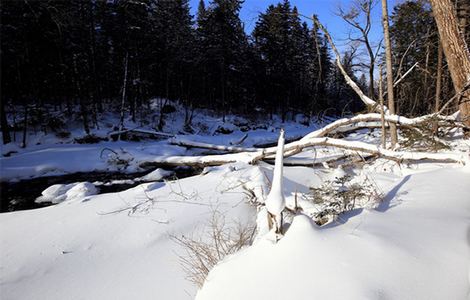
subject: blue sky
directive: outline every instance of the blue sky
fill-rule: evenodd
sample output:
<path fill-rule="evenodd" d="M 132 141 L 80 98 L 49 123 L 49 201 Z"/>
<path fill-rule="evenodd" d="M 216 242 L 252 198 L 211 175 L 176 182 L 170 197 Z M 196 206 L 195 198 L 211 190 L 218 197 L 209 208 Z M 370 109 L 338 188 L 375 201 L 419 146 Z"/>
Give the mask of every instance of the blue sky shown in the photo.
<path fill-rule="evenodd" d="M 333 38 L 339 47 L 343 49 L 350 27 L 340 18 L 334 14 L 339 4 L 346 8 L 351 5 L 352 0 L 290 0 L 292 6 L 297 6 L 299 13 L 309 16 L 313 14 L 317 14 L 320 20 L 328 29 Z M 275 4 L 281 1 L 271 0 L 245 0 L 240 13 L 240 17 L 245 24 L 246 32 L 250 34 L 256 23 L 259 13 L 265 11 L 270 4 Z M 374 8 L 372 15 L 373 24 L 370 37 L 374 41 L 378 41 L 382 38 L 381 15 L 381 7 L 379 2 Z M 191 11 L 194 16 L 196 13 L 199 0 L 190 0 Z M 400 0 L 388 0 L 389 10 L 390 12 L 393 6 Z M 306 20 L 310 26 L 312 21 Z M 209 1 L 205 0 L 207 6 Z"/>

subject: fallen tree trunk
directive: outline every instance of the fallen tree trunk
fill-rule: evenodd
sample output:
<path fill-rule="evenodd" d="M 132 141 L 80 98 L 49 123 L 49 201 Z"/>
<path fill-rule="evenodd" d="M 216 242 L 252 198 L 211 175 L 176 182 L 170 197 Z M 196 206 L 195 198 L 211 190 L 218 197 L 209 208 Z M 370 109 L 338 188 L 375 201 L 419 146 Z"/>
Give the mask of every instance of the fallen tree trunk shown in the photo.
<path fill-rule="evenodd" d="M 398 162 L 427 160 L 428 161 L 456 163 L 464 163 L 468 160 L 461 155 L 450 153 L 407 152 L 403 151 L 393 151 L 384 149 L 378 146 L 356 141 L 348 141 L 325 137 L 312 138 L 287 144 L 284 148 L 284 156 L 287 157 L 300 153 L 304 149 L 312 147 L 332 147 L 377 156 Z M 273 155 L 272 149 L 262 149 L 264 150 L 253 152 L 244 152 L 231 154 L 200 156 L 176 156 L 155 158 L 154 160 L 142 163 L 139 167 L 146 168 L 152 166 L 191 166 L 196 167 L 217 166 L 229 163 L 242 162 L 250 164 L 254 164 L 261 160 L 268 159 Z"/>
<path fill-rule="evenodd" d="M 119 136 L 125 133 L 135 133 L 143 135 L 148 135 L 153 136 L 167 138 L 171 138 L 175 136 L 172 134 L 162 132 L 147 130 L 135 128 L 133 129 L 121 130 L 108 133 L 108 137 L 112 138 L 114 136 Z"/>
<path fill-rule="evenodd" d="M 304 141 L 295 142 L 285 146 L 285 151 L 290 151 L 288 155 L 294 155 L 309 147 L 320 146 L 327 146 L 374 155 L 399 162 L 404 161 L 416 161 L 423 160 L 445 162 L 464 163 L 465 159 L 463 156 L 452 153 L 440 153 L 418 152 L 393 151 L 382 148 L 378 146 L 356 141 L 346 141 L 344 140 L 325 137 L 321 138 L 314 138 Z"/>
<path fill-rule="evenodd" d="M 264 157 L 263 151 L 259 151 L 255 152 L 251 152 L 235 153 L 218 155 L 196 156 L 178 156 L 162 157 L 158 157 L 150 161 L 146 161 L 138 165 L 143 168 L 154 167 L 163 167 L 188 166 L 195 167 L 218 166 L 229 163 L 240 162 L 248 163 L 250 164 L 258 161 Z"/>
<path fill-rule="evenodd" d="M 303 137 L 301 140 L 307 140 L 313 138 L 322 137 L 334 132 L 342 127 L 349 126 L 351 127 L 346 131 L 350 131 L 356 128 L 367 127 L 364 123 L 376 122 L 380 123 L 382 120 L 381 114 L 377 113 L 370 113 L 356 116 L 350 118 L 346 118 L 340 119 L 322 128 L 312 132 Z M 414 118 L 408 118 L 396 115 L 388 115 L 382 116 L 386 122 L 396 123 L 397 125 L 410 127 L 415 126 L 421 125 L 424 123 L 434 120 L 445 122 L 455 121 L 455 117 L 452 116 L 448 117 L 432 114 L 420 117 Z M 355 126 L 350 126 L 355 124 Z"/>
<path fill-rule="evenodd" d="M 337 132 L 342 132 L 342 133 L 356 130 L 362 128 L 373 128 L 380 127 L 380 123 L 382 119 L 381 114 L 373 113 L 355 116 L 350 118 L 344 118 L 336 121 L 322 128 L 312 132 L 300 139 L 301 140 L 306 140 L 313 138 L 323 137 L 329 134 Z M 258 147 L 254 148 L 230 146 L 211 144 L 175 138 L 170 140 L 170 144 L 191 148 L 199 148 L 212 150 L 225 151 L 230 153 L 251 152 L 259 151 L 264 149 L 267 153 L 272 153 L 276 147 Z M 396 115 L 390 115 L 384 116 L 385 121 L 408 127 L 417 126 L 433 120 L 439 120 L 443 122 L 455 122 L 455 118 L 432 114 L 412 119 Z"/>
<path fill-rule="evenodd" d="M 214 150 L 223 151 L 231 153 L 248 152 L 255 152 L 260 150 L 261 149 L 253 148 L 248 148 L 233 146 L 228 146 L 211 144 L 198 142 L 187 140 L 175 138 L 174 138 L 170 140 L 170 144 L 190 148 L 200 148 Z"/>

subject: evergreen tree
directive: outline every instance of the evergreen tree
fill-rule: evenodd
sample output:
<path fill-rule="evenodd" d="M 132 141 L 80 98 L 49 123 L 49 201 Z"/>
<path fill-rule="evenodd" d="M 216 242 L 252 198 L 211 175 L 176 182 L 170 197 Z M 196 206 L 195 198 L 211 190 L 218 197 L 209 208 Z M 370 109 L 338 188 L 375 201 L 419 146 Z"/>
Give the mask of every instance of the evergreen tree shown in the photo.
<path fill-rule="evenodd" d="M 328 50 L 324 39 L 317 30 L 309 30 L 306 23 L 301 23 L 296 7 L 292 8 L 289 1 L 269 6 L 266 12 L 261 14 L 253 33 L 255 49 L 261 66 L 264 70 L 261 90 L 258 97 L 272 103 L 267 105 L 272 110 L 279 110 L 284 120 L 288 111 L 293 110 L 309 114 L 324 107 L 323 102 L 326 97 L 325 89 L 327 77 L 330 69 Z"/>
<path fill-rule="evenodd" d="M 431 13 L 429 5 L 424 1 L 407 1 L 395 7 L 391 16 L 392 24 L 390 31 L 394 51 L 393 64 L 394 73 L 396 78 L 400 77 L 416 63 L 418 63 L 418 67 L 411 72 L 399 85 L 396 90 L 397 105 L 397 113 L 412 116 L 416 116 L 432 112 L 434 95 L 433 86 L 435 86 L 434 74 L 437 73 L 437 64 L 438 38 L 436 25 Z M 445 85 L 444 94 L 451 92 L 448 71 L 444 74 Z"/>
<path fill-rule="evenodd" d="M 203 66 L 202 67 L 209 75 L 205 80 L 207 93 L 211 102 L 210 106 L 221 108 L 224 117 L 227 112 L 233 109 L 239 109 L 242 100 L 246 98 L 246 90 L 244 86 L 245 81 L 243 72 L 246 67 L 248 44 L 248 40 L 239 17 L 239 12 L 242 2 L 241 0 L 213 0 L 207 9 L 201 6 L 198 16 L 198 31 L 199 36 L 198 41 L 200 43 L 198 48 L 202 50 L 201 56 L 199 60 Z"/>

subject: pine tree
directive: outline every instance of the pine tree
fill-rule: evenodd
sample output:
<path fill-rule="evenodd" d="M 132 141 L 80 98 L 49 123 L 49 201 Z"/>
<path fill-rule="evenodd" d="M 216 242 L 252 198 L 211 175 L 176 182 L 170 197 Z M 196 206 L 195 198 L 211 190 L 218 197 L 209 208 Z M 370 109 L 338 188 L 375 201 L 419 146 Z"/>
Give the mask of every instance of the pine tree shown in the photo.
<path fill-rule="evenodd" d="M 214 0 L 205 11 L 203 16 L 198 17 L 199 49 L 202 49 L 200 61 L 204 64 L 204 69 L 210 74 L 206 80 L 209 96 L 213 101 L 212 106 L 221 108 L 224 119 L 227 112 L 240 106 L 240 102 L 234 99 L 242 100 L 246 97 L 244 86 L 244 77 L 242 72 L 245 68 L 248 48 L 248 41 L 239 16 L 242 1 L 238 0 Z"/>
<path fill-rule="evenodd" d="M 309 30 L 306 23 L 301 23 L 296 7 L 291 8 L 290 2 L 286 0 L 276 5 L 269 6 L 265 13 L 261 14 L 253 33 L 254 44 L 260 65 L 264 70 L 262 82 L 263 88 L 258 97 L 265 98 L 271 101 L 267 106 L 280 112 L 284 121 L 289 110 L 295 110 L 310 115 L 316 110 L 325 109 L 326 91 L 326 84 L 330 68 L 328 49 L 324 39 L 319 33 L 317 29 Z"/>

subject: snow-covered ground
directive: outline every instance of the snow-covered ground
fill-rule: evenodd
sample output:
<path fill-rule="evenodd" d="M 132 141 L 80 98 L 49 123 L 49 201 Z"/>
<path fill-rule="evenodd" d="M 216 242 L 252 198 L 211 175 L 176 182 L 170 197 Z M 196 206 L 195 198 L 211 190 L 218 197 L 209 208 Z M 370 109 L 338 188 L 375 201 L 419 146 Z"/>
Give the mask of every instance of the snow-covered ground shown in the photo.
<path fill-rule="evenodd" d="M 279 241 L 268 231 L 265 205 L 259 205 L 266 199 L 273 177 L 273 166 L 262 162 L 255 166 L 240 162 L 207 168 L 199 175 L 173 181 L 158 181 L 170 173 L 159 169 L 134 180 L 143 184 L 121 192 L 95 195 L 94 187 L 105 183 L 78 183 L 54 186 L 44 191 L 39 201 L 54 201 L 56 205 L 38 209 L 0 214 L 0 299 L 216 299 L 470 299 L 470 167 L 458 164 L 428 163 L 403 164 L 377 159 L 372 164 L 358 165 L 340 170 L 323 166 L 313 167 L 293 166 L 284 168 L 282 190 L 286 205 L 291 210 L 297 203 L 303 210 L 295 216 L 286 216 L 285 221 L 291 223 Z M 136 172 L 141 162 L 178 155 L 199 155 L 207 150 L 189 149 L 169 144 L 168 140 L 132 142 L 126 141 L 112 142 L 108 141 L 90 145 L 72 143 L 72 139 L 61 143 L 52 136 L 35 136 L 38 145 L 30 145 L 24 150 L 12 144 L 2 148 L 2 153 L 18 151 L 0 159 L 1 179 L 7 181 L 78 172 L 109 171 Z M 215 214 L 222 215 L 227 226 L 258 225 L 252 245 L 222 259 L 210 273 L 201 290 L 186 279 L 188 275 L 181 264 L 181 257 L 187 257 L 187 250 L 175 237 L 194 237 L 210 241 L 211 222 Z M 249 134 L 239 146 L 250 147 L 256 144 L 276 141 L 280 128 L 284 127 L 287 139 L 301 136 L 317 128 L 317 123 L 306 126 L 293 122 L 282 124 L 276 119 L 265 127 L 242 131 L 239 118 L 231 116 L 226 123 L 215 117 L 200 114 L 195 121 L 196 133 L 183 135 L 186 140 L 229 146 Z M 320 227 L 311 220 L 319 207 L 304 197 L 328 182 L 346 174 L 352 175 L 354 182 L 364 184 L 372 182 L 375 190 L 384 195 L 382 202 L 357 203 L 357 208 Z M 338 155 L 338 150 L 318 146 L 286 159 L 285 163 L 318 162 Z M 379 143 L 379 134 L 365 130 L 348 136 L 352 140 Z M 167 118 L 167 132 L 181 135 L 181 128 L 172 125 L 181 121 L 181 115 Z M 468 158 L 469 144 L 455 140 L 455 150 Z M 234 131 L 228 134 L 215 133 L 220 126 Z"/>
<path fill-rule="evenodd" d="M 227 222 L 238 220 L 244 223 L 254 219 L 256 210 L 244 202 L 245 195 L 239 181 L 251 177 L 251 170 L 245 169 L 238 171 L 225 167 L 207 174 L 167 183 L 146 183 L 124 192 L 92 196 L 63 202 L 57 205 L 40 209 L 0 214 L 0 293 L 2 299 L 189 299 L 195 295 L 196 288 L 186 280 L 177 255 L 181 248 L 171 239 L 171 235 L 184 235 L 195 234 L 207 224 L 215 210 L 226 214 Z"/>
<path fill-rule="evenodd" d="M 469 299 L 470 295 L 470 243 L 470 168 L 443 168 L 425 173 L 394 178 L 384 200 L 377 209 L 365 210 L 356 210 L 341 216 L 338 222 L 320 228 L 302 213 L 296 216 L 286 234 L 277 244 L 266 238 L 261 238 L 250 247 L 228 258 L 211 271 L 204 287 L 198 294 L 197 299 L 220 299 L 221 294 L 227 299 Z"/>
<path fill-rule="evenodd" d="M 470 169 L 453 165 L 445 167 L 429 166 L 417 174 L 409 169 L 406 175 L 368 171 L 385 195 L 385 200 L 375 209 L 359 209 L 340 216 L 337 222 L 319 228 L 305 215 L 297 215 L 283 238 L 277 243 L 261 232 L 253 245 L 227 258 L 212 271 L 202 290 L 198 294 L 198 299 L 239 299 L 310 299 L 315 296 L 325 299 L 465 299 L 470 291 L 469 276 L 469 246 L 468 241 L 470 214 Z M 247 203 L 244 186 L 265 191 L 272 174 L 272 166 L 264 164 L 258 167 L 241 164 L 234 164 L 210 169 L 206 174 L 167 183 L 146 183 L 124 192 L 77 198 L 47 208 L 0 214 L 1 274 L 0 278 L 2 299 L 168 299 L 192 299 L 197 289 L 187 281 L 178 257 L 185 251 L 170 237 L 202 234 L 215 211 L 222 212 L 228 221 L 255 222 L 257 209 Z M 309 187 L 319 185 L 331 172 L 304 167 L 286 167 L 284 192 L 287 203 L 292 203 L 295 192 L 306 193 Z"/>
<path fill-rule="evenodd" d="M 159 141 L 149 140 L 143 140 L 138 142 L 126 141 L 104 141 L 94 144 L 77 144 L 74 138 L 83 137 L 84 133 L 80 128 L 80 123 L 73 123 L 67 130 L 72 133 L 70 137 L 62 139 L 50 132 L 46 135 L 39 131 L 29 133 L 25 150 L 19 147 L 20 141 L 6 145 L 1 145 L 2 155 L 0 159 L 0 181 L 14 181 L 39 177 L 59 175 L 81 172 L 106 171 L 118 171 L 130 173 L 143 171 L 138 165 L 145 161 L 179 155 L 193 155 L 203 152 L 197 149 L 189 149 L 168 144 L 168 138 Z M 281 127 L 285 129 L 287 139 L 299 138 L 317 128 L 320 124 L 316 119 L 306 126 L 294 121 L 282 123 L 276 115 L 273 120 L 263 118 L 258 120 L 252 121 L 233 115 L 227 116 L 224 123 L 221 118 L 203 110 L 197 112 L 193 122 L 194 134 L 187 133 L 183 131 L 184 118 L 183 109 L 179 108 L 176 112 L 167 115 L 165 120 L 166 124 L 163 130 L 167 133 L 179 138 L 201 142 L 228 146 L 243 140 L 238 146 L 243 147 L 252 147 L 253 145 L 276 142 Z M 92 134 L 103 139 L 107 138 L 109 132 L 113 132 L 113 127 L 119 122 L 116 114 L 102 114 L 100 121 L 100 129 L 93 129 Z M 128 129 L 136 128 L 153 131 L 150 125 L 142 126 L 127 119 L 125 124 Z M 126 165 L 116 164 L 116 159 L 122 159 L 128 161 Z M 223 134 L 219 132 L 221 128 L 228 130 L 229 134 Z"/>

